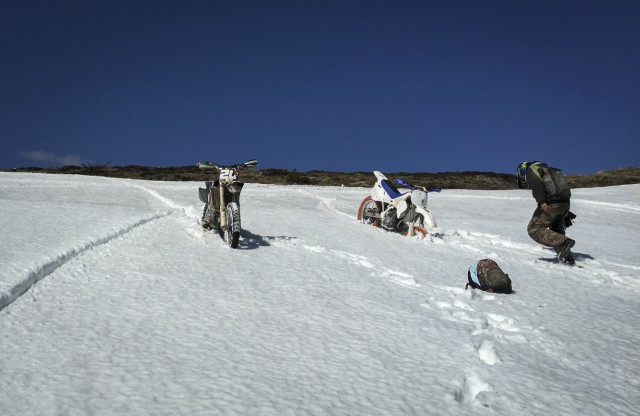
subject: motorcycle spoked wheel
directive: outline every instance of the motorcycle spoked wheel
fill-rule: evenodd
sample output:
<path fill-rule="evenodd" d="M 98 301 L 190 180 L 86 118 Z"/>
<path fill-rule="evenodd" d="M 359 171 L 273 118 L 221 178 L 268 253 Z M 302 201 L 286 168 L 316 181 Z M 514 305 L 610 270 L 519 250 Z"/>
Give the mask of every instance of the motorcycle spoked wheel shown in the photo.
<path fill-rule="evenodd" d="M 239 208 L 236 203 L 232 203 L 227 204 L 226 212 L 226 216 L 227 222 L 226 229 L 224 233 L 224 238 L 228 245 L 232 248 L 237 248 L 239 242 L 240 232 L 240 215 Z"/>
<path fill-rule="evenodd" d="M 358 209 L 357 218 L 362 223 L 371 225 L 377 227 L 381 227 L 380 216 L 382 210 L 382 206 L 380 202 L 373 200 L 371 196 L 367 196 L 361 203 Z"/>

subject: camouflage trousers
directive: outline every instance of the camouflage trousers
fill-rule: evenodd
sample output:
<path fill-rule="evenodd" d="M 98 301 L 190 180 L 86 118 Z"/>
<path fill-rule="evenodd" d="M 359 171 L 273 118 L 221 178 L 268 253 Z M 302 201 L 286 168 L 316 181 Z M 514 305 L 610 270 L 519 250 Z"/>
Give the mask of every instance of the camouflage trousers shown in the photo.
<path fill-rule="evenodd" d="M 528 234 L 533 240 L 542 245 L 555 248 L 557 252 L 566 239 L 565 232 L 564 218 L 569 210 L 569 203 L 555 203 L 550 205 L 551 209 L 550 213 L 546 213 L 539 207 L 535 210 L 527 228 Z"/>

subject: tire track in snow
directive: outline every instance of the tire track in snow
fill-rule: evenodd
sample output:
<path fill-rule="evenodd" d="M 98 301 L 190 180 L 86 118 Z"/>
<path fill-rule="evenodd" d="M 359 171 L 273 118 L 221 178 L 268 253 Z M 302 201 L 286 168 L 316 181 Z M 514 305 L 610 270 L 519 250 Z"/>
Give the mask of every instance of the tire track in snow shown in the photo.
<path fill-rule="evenodd" d="M 29 290 L 33 285 L 66 264 L 71 260 L 79 256 L 88 251 L 105 244 L 130 232 L 134 229 L 148 223 L 170 215 L 173 212 L 157 213 L 151 216 L 142 218 L 131 224 L 106 235 L 91 240 L 79 246 L 68 249 L 51 260 L 30 271 L 27 276 L 6 292 L 0 294 L 0 310 L 3 309 Z"/>
<path fill-rule="evenodd" d="M 420 287 L 421 286 L 413 276 L 409 274 L 387 268 L 364 256 L 340 250 L 331 249 L 318 245 L 309 245 L 295 238 L 282 236 L 280 237 L 272 237 L 268 238 L 270 244 L 276 246 L 288 248 L 301 248 L 308 251 L 322 255 L 343 260 L 347 263 L 361 268 L 369 272 L 372 276 L 384 278 L 388 279 L 397 284 L 404 286 Z"/>
<path fill-rule="evenodd" d="M 170 199 L 162 195 L 157 191 L 146 187 L 142 185 L 134 183 L 129 180 L 112 179 L 112 181 L 117 183 L 121 185 L 139 189 L 147 193 L 151 196 L 155 198 L 169 207 L 173 209 L 181 210 L 188 215 L 187 211 L 188 207 L 181 205 Z"/>
<path fill-rule="evenodd" d="M 176 210 L 182 210 L 186 216 L 193 217 L 188 211 L 189 207 L 183 206 L 170 199 L 163 196 L 158 192 L 139 184 L 134 183 L 130 180 L 108 178 L 109 181 L 115 183 L 119 186 L 125 186 L 139 189 L 147 193 L 173 210 L 162 212 L 150 216 L 142 218 L 135 222 L 102 237 L 97 238 L 82 245 L 65 251 L 50 261 L 29 272 L 28 275 L 5 293 L 0 293 L 0 311 L 29 290 L 33 285 L 70 261 L 88 251 L 105 244 L 130 232 L 134 229 L 149 222 L 154 221 L 172 214 Z"/>
<path fill-rule="evenodd" d="M 572 203 L 578 202 L 587 205 L 591 205 L 607 209 L 609 209 L 636 214 L 640 214 L 640 207 L 634 206 L 634 205 L 614 203 L 600 201 L 586 200 L 588 199 L 573 198 Z"/>
<path fill-rule="evenodd" d="M 511 241 L 509 238 L 501 235 L 486 233 L 461 230 L 449 230 L 441 229 L 437 232 L 428 234 L 425 238 L 434 243 L 447 242 L 453 240 L 459 246 L 474 251 L 484 251 L 481 246 L 489 246 L 493 248 L 498 248 L 512 251 L 515 250 L 519 252 L 527 251 L 531 253 L 540 254 L 540 246 L 538 245 L 519 243 Z"/>
<path fill-rule="evenodd" d="M 173 210 L 182 211 L 186 217 L 193 219 L 198 223 L 198 230 L 203 230 L 200 226 L 202 208 L 197 208 L 197 209 L 190 205 L 182 205 L 171 199 L 162 195 L 157 191 L 136 183 L 132 182 L 132 180 L 112 179 L 120 185 L 140 189 L 161 202 Z"/>
<path fill-rule="evenodd" d="M 286 238 L 284 237 L 270 242 L 271 244 L 283 246 L 298 246 L 306 250 L 327 256 L 341 259 L 347 263 L 361 268 L 369 272 L 372 276 L 385 278 L 399 285 L 411 287 L 420 287 L 420 285 L 413 275 L 399 271 L 390 269 L 365 256 L 341 250 L 329 249 L 323 246 L 309 245 L 303 243 L 294 238 Z M 302 196 L 307 197 L 318 202 L 318 208 L 326 210 L 331 213 L 342 217 L 351 221 L 355 220 L 353 215 L 342 211 L 335 204 L 336 198 L 330 198 L 319 196 L 303 189 L 296 189 L 295 191 Z"/>
<path fill-rule="evenodd" d="M 353 219 L 353 215 L 344 212 L 338 209 L 335 204 L 336 198 L 331 198 L 319 196 L 307 191 L 303 190 L 298 190 L 299 193 L 305 196 L 307 196 L 318 201 L 322 207 L 331 212 L 342 216 L 346 218 Z"/>

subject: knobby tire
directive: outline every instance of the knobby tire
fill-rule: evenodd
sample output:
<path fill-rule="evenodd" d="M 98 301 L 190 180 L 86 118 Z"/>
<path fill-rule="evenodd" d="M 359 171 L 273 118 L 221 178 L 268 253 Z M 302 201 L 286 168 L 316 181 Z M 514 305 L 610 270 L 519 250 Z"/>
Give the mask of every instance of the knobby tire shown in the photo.
<path fill-rule="evenodd" d="M 358 209 L 357 218 L 359 222 L 364 222 L 363 216 L 365 207 L 370 201 L 374 202 L 379 215 L 382 211 L 382 206 L 380 202 L 373 200 L 372 196 L 367 196 L 361 203 Z M 380 218 L 376 218 L 373 222 L 369 223 L 371 225 L 377 227 L 381 226 Z"/>

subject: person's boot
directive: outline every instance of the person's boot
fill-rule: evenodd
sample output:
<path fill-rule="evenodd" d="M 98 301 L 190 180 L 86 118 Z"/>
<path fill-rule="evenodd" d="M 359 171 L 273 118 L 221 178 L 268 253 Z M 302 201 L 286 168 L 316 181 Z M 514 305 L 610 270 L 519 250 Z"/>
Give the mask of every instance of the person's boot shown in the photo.
<path fill-rule="evenodd" d="M 572 254 L 570 252 L 569 254 L 565 256 L 564 262 L 568 265 L 573 266 L 575 265 L 575 260 Z"/>
<path fill-rule="evenodd" d="M 572 255 L 571 254 L 571 248 L 575 245 L 575 241 L 573 239 L 567 238 L 566 238 L 562 245 L 559 247 L 558 252 L 558 259 L 563 262 L 567 262 L 567 257 L 570 256 L 573 261 L 574 264 L 576 260 L 574 260 Z"/>

